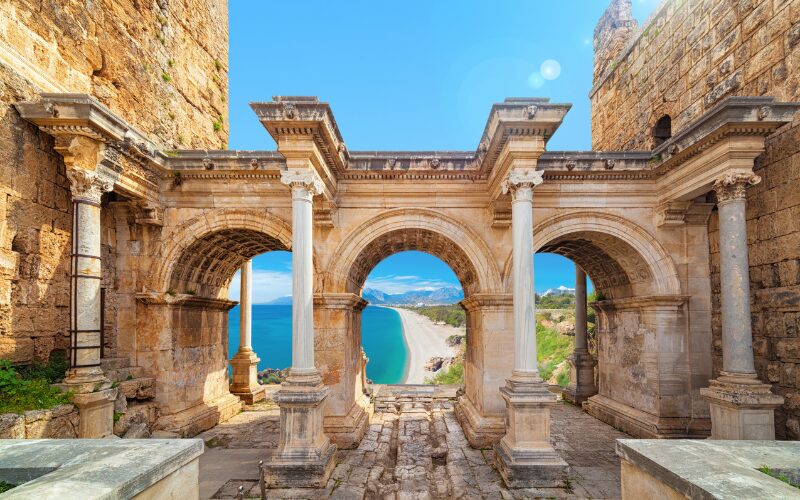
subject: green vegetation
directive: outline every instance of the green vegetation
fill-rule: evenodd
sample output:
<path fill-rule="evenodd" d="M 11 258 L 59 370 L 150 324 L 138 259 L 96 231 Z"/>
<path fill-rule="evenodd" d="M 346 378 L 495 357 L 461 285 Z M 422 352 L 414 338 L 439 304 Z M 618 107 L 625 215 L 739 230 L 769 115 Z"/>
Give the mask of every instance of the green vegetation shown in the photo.
<path fill-rule="evenodd" d="M 162 72 L 161 76 L 162 80 L 166 83 L 168 83 L 172 81 L 172 77 L 168 74 L 166 72 Z"/>
<path fill-rule="evenodd" d="M 213 130 L 216 132 L 218 132 L 222 130 L 222 121 L 220 120 L 216 120 L 212 122 Z"/>
<path fill-rule="evenodd" d="M 116 423 L 120 420 L 123 414 L 122 412 L 115 411 L 113 415 L 113 422 Z"/>
<path fill-rule="evenodd" d="M 276 373 L 271 373 L 265 378 L 260 381 L 261 384 L 281 384 L 281 380 Z"/>
<path fill-rule="evenodd" d="M 57 378 L 55 374 L 56 366 L 35 366 L 17 371 L 8 360 L 0 360 L 0 413 L 15 413 L 20 414 L 30 410 L 51 408 L 58 405 L 70 403 L 72 394 L 64 392 L 50 385 Z M 61 372 L 60 378 L 65 372 Z"/>
<path fill-rule="evenodd" d="M 215 59 L 214 64 L 217 71 L 219 71 L 223 68 L 222 64 L 219 60 Z"/>
<path fill-rule="evenodd" d="M 800 489 L 800 484 L 791 480 L 789 477 L 784 474 L 771 469 L 768 465 L 763 465 L 759 467 L 758 466 L 757 470 L 794 487 Z"/>
<path fill-rule="evenodd" d="M 425 316 L 435 322 L 445 323 L 455 327 L 460 327 L 465 325 L 466 318 L 464 310 L 456 303 L 451 305 L 428 306 L 410 307 L 409 309 Z"/>
<path fill-rule="evenodd" d="M 17 371 L 22 378 L 27 380 L 46 379 L 50 384 L 57 383 L 62 381 L 68 368 L 69 368 L 65 353 L 61 351 L 53 351 L 47 364 L 36 361 L 30 365 L 18 368 Z"/>
<path fill-rule="evenodd" d="M 567 358 L 573 352 L 573 338 L 561 335 L 556 331 L 546 328 L 537 322 L 537 358 L 540 375 L 543 380 L 548 380 L 552 375 L 555 368 Z M 561 384 L 563 377 L 559 376 L 559 386 Z M 566 376 L 568 381 L 568 373 Z"/>
<path fill-rule="evenodd" d="M 535 300 L 537 308 L 546 309 L 574 309 L 575 305 L 575 296 L 571 294 L 551 295 L 541 296 L 535 293 Z"/>
<path fill-rule="evenodd" d="M 16 485 L 0 480 L 0 493 L 3 493 L 15 487 Z"/>
<path fill-rule="evenodd" d="M 458 385 L 462 384 L 463 378 L 463 362 L 459 362 L 451 365 L 447 368 L 436 373 L 431 377 L 426 377 L 424 382 L 427 384 L 442 385 Z"/>

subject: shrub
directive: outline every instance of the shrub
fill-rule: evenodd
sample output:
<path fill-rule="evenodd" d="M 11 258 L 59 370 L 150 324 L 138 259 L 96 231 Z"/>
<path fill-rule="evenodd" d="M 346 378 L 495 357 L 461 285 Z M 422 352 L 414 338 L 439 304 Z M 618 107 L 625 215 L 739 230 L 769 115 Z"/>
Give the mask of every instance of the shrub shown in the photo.
<path fill-rule="evenodd" d="M 53 351 L 47 364 L 44 364 L 37 361 L 28 366 L 19 368 L 17 371 L 22 378 L 27 380 L 42 379 L 46 379 L 50 384 L 57 383 L 62 381 L 69 367 L 66 355 L 63 351 Z"/>
<path fill-rule="evenodd" d="M 463 381 L 463 363 L 454 363 L 444 370 L 441 370 L 431 377 L 426 377 L 424 381 L 425 384 L 440 385 L 460 385 Z"/>
<path fill-rule="evenodd" d="M 47 409 L 58 405 L 71 403 L 72 393 L 65 393 L 50 385 L 50 380 L 42 376 L 30 379 L 23 378 L 11 364 L 8 360 L 0 360 L 0 413 L 15 413 L 20 414 L 26 411 L 38 409 Z"/>

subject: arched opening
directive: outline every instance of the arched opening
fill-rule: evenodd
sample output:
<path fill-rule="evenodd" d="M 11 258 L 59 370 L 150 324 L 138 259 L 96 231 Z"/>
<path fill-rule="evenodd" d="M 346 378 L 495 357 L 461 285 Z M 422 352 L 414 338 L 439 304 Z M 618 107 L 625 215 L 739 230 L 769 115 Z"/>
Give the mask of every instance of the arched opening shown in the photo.
<path fill-rule="evenodd" d="M 648 232 L 632 223 L 611 215 L 585 213 L 559 216 L 541 222 L 534 229 L 534 251 L 563 255 L 584 270 L 594 285 L 596 297 L 590 304 L 596 314 L 596 346 L 597 394 L 588 398 L 583 408 L 592 415 L 637 437 L 685 437 L 702 435 L 707 432 L 707 419 L 695 417 L 704 411 L 698 394 L 705 381 L 699 380 L 707 366 L 706 358 L 710 353 L 710 336 L 705 330 L 689 331 L 689 304 L 681 289 L 672 260 Z"/>
<path fill-rule="evenodd" d="M 462 384 L 466 314 L 458 302 L 464 298 L 461 286 L 454 272 L 440 259 L 424 252 L 402 251 L 389 256 L 379 262 L 368 275 L 361 296 L 370 303 L 361 315 L 362 347 L 367 357 L 366 374 L 368 381 L 374 384 Z"/>
<path fill-rule="evenodd" d="M 193 219 L 164 237 L 170 244 L 164 253 L 164 266 L 154 272 L 154 283 L 161 283 L 163 292 L 140 294 L 137 315 L 137 362 L 160 375 L 156 390 L 156 399 L 159 405 L 159 427 L 174 430 L 184 435 L 193 435 L 238 412 L 241 400 L 230 392 L 231 382 L 229 366 L 229 337 L 239 332 L 229 332 L 229 312 L 237 303 L 228 299 L 229 287 L 234 276 L 244 263 L 258 255 L 277 250 L 287 252 L 290 239 L 284 225 L 260 214 L 245 214 L 230 218 L 220 211 Z"/>
<path fill-rule="evenodd" d="M 653 143 L 654 149 L 670 139 L 672 136 L 672 130 L 671 117 L 668 115 L 664 115 L 656 122 L 652 130 Z"/>

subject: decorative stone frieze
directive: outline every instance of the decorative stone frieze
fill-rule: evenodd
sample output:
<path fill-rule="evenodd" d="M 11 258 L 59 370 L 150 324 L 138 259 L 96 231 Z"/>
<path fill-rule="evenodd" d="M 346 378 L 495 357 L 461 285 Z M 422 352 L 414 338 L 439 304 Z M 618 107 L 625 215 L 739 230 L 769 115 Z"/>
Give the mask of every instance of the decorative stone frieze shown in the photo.
<path fill-rule="evenodd" d="M 671 227 L 682 226 L 686 221 L 687 211 L 692 204 L 692 201 L 676 201 L 663 204 L 655 209 L 655 226 L 660 227 L 664 226 Z"/>

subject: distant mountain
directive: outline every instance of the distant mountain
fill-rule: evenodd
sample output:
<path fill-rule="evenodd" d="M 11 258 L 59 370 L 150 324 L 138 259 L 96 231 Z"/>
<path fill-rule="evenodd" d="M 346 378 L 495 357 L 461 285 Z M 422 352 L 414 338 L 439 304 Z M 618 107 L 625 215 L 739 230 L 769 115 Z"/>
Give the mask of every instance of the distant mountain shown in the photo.
<path fill-rule="evenodd" d="M 288 296 L 283 296 L 266 303 L 266 305 L 292 305 L 292 296 L 290 295 Z"/>
<path fill-rule="evenodd" d="M 399 294 L 388 294 L 376 289 L 366 288 L 363 290 L 362 297 L 370 303 L 374 305 L 447 305 L 455 303 L 463 299 L 463 293 L 459 287 L 443 287 L 438 289 L 428 290 L 415 290 Z"/>
<path fill-rule="evenodd" d="M 542 294 L 542 296 L 557 295 L 575 294 L 575 288 L 570 288 L 562 285 L 555 289 L 549 289 Z"/>

